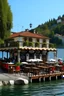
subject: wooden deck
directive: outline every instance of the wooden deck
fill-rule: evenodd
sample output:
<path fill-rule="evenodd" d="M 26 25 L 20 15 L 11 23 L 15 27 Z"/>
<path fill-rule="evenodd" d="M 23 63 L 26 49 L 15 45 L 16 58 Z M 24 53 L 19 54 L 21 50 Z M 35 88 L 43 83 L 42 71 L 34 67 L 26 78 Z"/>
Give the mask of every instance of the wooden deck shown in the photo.
<path fill-rule="evenodd" d="M 35 75 L 29 76 L 30 80 L 31 83 L 33 81 L 31 80 L 39 79 L 40 82 L 42 78 L 45 82 L 46 77 L 47 79 L 48 77 L 50 81 L 52 77 L 55 77 L 57 80 L 60 75 L 61 78 L 63 74 L 64 76 L 64 72 L 58 72 L 56 73 L 45 74 L 39 75 Z"/>

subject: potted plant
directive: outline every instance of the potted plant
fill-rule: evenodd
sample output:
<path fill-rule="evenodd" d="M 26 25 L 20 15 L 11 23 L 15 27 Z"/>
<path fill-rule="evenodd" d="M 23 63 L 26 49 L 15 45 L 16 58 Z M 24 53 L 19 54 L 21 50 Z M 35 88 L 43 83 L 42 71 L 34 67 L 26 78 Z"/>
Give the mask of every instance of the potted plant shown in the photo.
<path fill-rule="evenodd" d="M 35 43 L 36 47 L 39 47 L 39 42 L 37 42 Z"/>
<path fill-rule="evenodd" d="M 29 42 L 29 46 L 33 47 L 33 42 Z"/>
<path fill-rule="evenodd" d="M 18 72 L 20 71 L 20 65 L 21 63 L 20 62 L 16 62 L 15 66 L 16 65 L 15 69 L 17 73 Z"/>
<path fill-rule="evenodd" d="M 25 42 L 27 47 L 28 45 L 29 47 L 29 41 L 27 40 Z"/>

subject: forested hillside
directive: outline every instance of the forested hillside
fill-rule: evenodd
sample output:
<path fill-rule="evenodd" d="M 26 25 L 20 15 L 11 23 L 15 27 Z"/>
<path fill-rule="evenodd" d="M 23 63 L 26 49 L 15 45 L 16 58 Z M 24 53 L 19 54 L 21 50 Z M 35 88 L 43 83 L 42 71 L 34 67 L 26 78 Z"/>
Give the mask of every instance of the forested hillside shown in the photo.
<path fill-rule="evenodd" d="M 57 19 L 54 19 L 54 18 L 44 23 L 45 24 L 38 25 L 38 27 L 35 27 L 37 28 L 30 30 L 33 31 L 35 30 L 35 32 L 49 37 L 50 39 L 50 43 L 54 43 L 52 45 L 54 44 L 54 46 L 59 47 L 59 46 L 63 46 L 62 40 L 57 37 L 55 37 L 55 34 L 59 34 L 63 36 L 64 34 L 64 15 L 60 16 L 59 15 Z"/>

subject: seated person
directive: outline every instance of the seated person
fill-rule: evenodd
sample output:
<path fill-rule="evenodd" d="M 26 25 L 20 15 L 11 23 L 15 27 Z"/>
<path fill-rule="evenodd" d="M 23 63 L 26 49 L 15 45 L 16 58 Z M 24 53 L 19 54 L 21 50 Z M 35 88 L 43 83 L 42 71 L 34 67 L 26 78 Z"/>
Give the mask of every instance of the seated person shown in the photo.
<path fill-rule="evenodd" d="M 58 61 L 59 65 L 62 65 L 63 64 L 61 60 L 59 58 Z"/>

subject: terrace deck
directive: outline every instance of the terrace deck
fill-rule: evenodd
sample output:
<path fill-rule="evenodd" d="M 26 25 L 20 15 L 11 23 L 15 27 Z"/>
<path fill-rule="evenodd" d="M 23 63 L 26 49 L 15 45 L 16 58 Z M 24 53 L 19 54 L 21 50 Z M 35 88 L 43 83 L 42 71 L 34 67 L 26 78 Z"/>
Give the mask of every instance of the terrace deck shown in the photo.
<path fill-rule="evenodd" d="M 58 72 L 56 73 L 44 74 L 39 75 L 41 74 L 37 75 L 35 75 L 29 76 L 30 80 L 30 82 L 31 82 L 36 79 L 37 81 L 37 78 L 40 82 L 42 78 L 45 82 L 46 77 L 47 78 L 50 80 L 52 80 L 52 77 L 55 77 L 57 80 L 60 75 L 61 79 L 64 74 L 64 72 Z"/>

